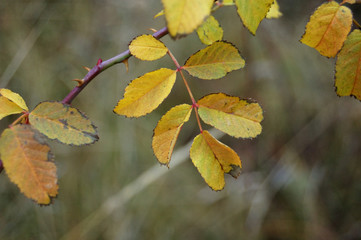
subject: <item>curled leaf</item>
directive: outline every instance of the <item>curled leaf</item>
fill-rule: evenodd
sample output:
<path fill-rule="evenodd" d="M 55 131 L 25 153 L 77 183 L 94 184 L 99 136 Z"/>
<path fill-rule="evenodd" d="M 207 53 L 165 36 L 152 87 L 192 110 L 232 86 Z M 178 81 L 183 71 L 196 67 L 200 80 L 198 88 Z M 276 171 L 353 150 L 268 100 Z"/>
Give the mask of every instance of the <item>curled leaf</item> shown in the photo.
<path fill-rule="evenodd" d="M 244 59 L 240 55 L 238 49 L 230 43 L 222 41 L 218 41 L 207 47 L 199 51 L 194 54 L 188 59 L 183 67 L 183 69 L 193 76 L 203 79 L 217 79 L 225 76 L 228 72 L 239 69 L 244 67 L 245 63 Z"/>
<path fill-rule="evenodd" d="M 300 41 L 304 44 L 316 49 L 322 55 L 328 57 L 335 57 L 338 52 L 341 48 L 349 33 L 351 29 L 352 21 L 353 18 L 351 10 L 348 7 L 339 5 L 336 1 L 332 1 L 323 4 L 313 13 L 309 21 L 306 26 L 306 30 Z"/>
<path fill-rule="evenodd" d="M 335 83 L 336 91 L 339 96 L 354 96 L 361 101 L 361 30 L 356 29 L 349 35 L 344 44 L 337 58 L 336 66 Z"/>
<path fill-rule="evenodd" d="M 158 40 L 151 35 L 141 35 L 136 38 L 130 43 L 129 48 L 131 54 L 140 59 L 149 61 L 156 60 L 162 57 L 166 54 L 168 50 L 166 46 L 159 40 Z"/>
<path fill-rule="evenodd" d="M 162 164 L 169 164 L 174 147 L 180 131 L 184 123 L 188 121 L 192 110 L 192 106 L 187 104 L 183 104 L 174 107 L 168 111 L 165 115 L 164 114 L 154 130 L 154 133 L 152 143 L 153 150 L 158 160 Z"/>
<path fill-rule="evenodd" d="M 51 198 L 56 196 L 58 192 L 57 178 L 56 173 L 56 167 L 53 161 L 53 156 L 48 145 L 47 145 L 43 136 L 29 125 L 16 125 L 11 128 L 5 129 L 0 138 L 0 155 L 4 165 L 4 168 L 10 180 L 16 184 L 24 195 L 36 201 L 37 203 L 46 205 L 51 203 Z"/>
<path fill-rule="evenodd" d="M 2 88 L 0 88 L 0 120 L 4 117 L 8 116 L 9 115 L 16 114 L 28 111 L 28 107 L 27 107 L 25 102 L 21 96 L 19 94 L 15 93 L 8 89 Z"/>
<path fill-rule="evenodd" d="M 177 71 L 165 68 L 164 68 L 148 73 L 134 80 L 129 84 L 125 90 L 124 98 L 119 101 L 117 105 L 114 109 L 114 112 L 120 115 L 124 115 L 128 117 L 139 117 L 147 114 L 151 112 L 158 107 L 169 94 L 175 82 L 176 78 L 176 72 Z"/>
<path fill-rule="evenodd" d="M 259 104 L 249 100 L 243 100 L 236 97 L 228 96 L 222 93 L 211 94 L 204 97 L 197 102 L 199 106 L 198 111 L 199 115 L 204 122 L 234 137 L 249 138 L 253 138 L 259 135 L 262 131 L 262 127 L 260 123 L 263 119 L 263 113 Z"/>
<path fill-rule="evenodd" d="M 29 115 L 29 120 L 32 126 L 49 138 L 57 140 L 62 143 L 66 144 L 79 146 L 81 145 L 94 143 L 99 138 L 97 134 L 96 128 L 83 112 L 81 112 L 77 109 L 69 106 L 60 102 L 42 102 L 36 106 L 34 110 Z"/>

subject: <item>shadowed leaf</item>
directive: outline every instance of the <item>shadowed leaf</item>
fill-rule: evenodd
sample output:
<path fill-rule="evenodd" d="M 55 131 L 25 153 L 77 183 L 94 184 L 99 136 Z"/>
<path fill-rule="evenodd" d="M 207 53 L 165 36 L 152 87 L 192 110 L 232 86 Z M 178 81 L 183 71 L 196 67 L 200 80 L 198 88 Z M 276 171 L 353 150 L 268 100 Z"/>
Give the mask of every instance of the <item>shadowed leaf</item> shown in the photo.
<path fill-rule="evenodd" d="M 245 27 L 254 35 L 256 34 L 256 31 L 260 23 L 266 16 L 274 1 L 275 0 L 255 0 L 251 1 L 247 0 L 235 0 L 235 3 L 237 7 L 237 11 Z"/>
<path fill-rule="evenodd" d="M 21 96 L 19 94 L 15 93 L 8 89 L 0 88 L 0 120 L 4 117 L 8 116 L 9 115 L 21 113 L 25 111 L 28 111 L 28 107 L 26 106 L 25 102 Z"/>
<path fill-rule="evenodd" d="M 65 144 L 80 146 L 81 145 L 94 143 L 98 138 L 96 128 L 88 118 L 81 112 L 77 109 L 69 106 L 60 102 L 42 102 L 36 106 L 34 110 L 29 115 L 29 120 L 33 127 L 49 138 L 57 140 Z"/>
<path fill-rule="evenodd" d="M 136 57 L 142 60 L 153 61 L 151 60 L 156 60 L 162 57 L 166 54 L 168 50 L 166 46 L 160 41 L 155 38 L 151 35 L 142 35 L 132 40 L 132 41 L 129 46 L 130 53 Z"/>
<path fill-rule="evenodd" d="M 240 55 L 238 49 L 230 43 L 221 41 L 219 42 L 215 42 L 211 45 L 199 51 L 194 54 L 188 59 L 183 67 L 183 69 L 193 76 L 203 79 L 218 79 L 225 76 L 228 72 L 239 69 L 244 67 L 245 63 L 244 59 Z"/>
<path fill-rule="evenodd" d="M 340 50 L 350 31 L 351 30 L 352 20 L 353 19 L 351 10 L 345 6 L 340 6 L 337 2 L 334 1 L 322 4 L 312 15 L 308 23 L 307 24 L 305 33 L 300 41 L 304 44 L 316 49 L 322 55 L 328 57 L 335 57 L 339 50 Z"/>
<path fill-rule="evenodd" d="M 174 37 L 190 34 L 199 27 L 207 16 L 209 16 L 214 2 L 213 0 L 162 0 L 163 5 L 168 29 L 171 36 Z"/>
<path fill-rule="evenodd" d="M 114 108 L 114 112 L 120 115 L 124 115 L 128 117 L 139 117 L 147 114 L 151 112 L 158 107 L 169 94 L 175 82 L 176 78 L 176 72 L 177 71 L 165 68 L 164 68 L 148 73 L 134 80 L 129 84 L 125 90 L 124 98 L 119 101 L 117 106 Z"/>
<path fill-rule="evenodd" d="M 29 125 L 16 125 L 11 128 L 5 129 L 0 138 L 0 155 L 4 165 L 4 168 L 11 181 L 15 183 L 26 196 L 36 201 L 37 203 L 46 205 L 51 203 L 51 198 L 56 196 L 58 192 L 57 178 L 56 173 L 56 167 L 53 161 L 53 156 L 48 145 L 45 142 L 44 137 Z"/>
<path fill-rule="evenodd" d="M 249 138 L 253 138 L 260 134 L 262 130 L 262 127 L 260 123 L 263 119 L 263 113 L 261 108 L 258 103 L 253 102 L 249 100 L 242 100 L 237 97 L 228 96 L 222 93 L 217 94 L 211 94 L 204 97 L 198 101 L 199 109 L 198 108 L 199 115 L 204 122 L 234 137 Z"/>
<path fill-rule="evenodd" d="M 345 42 L 343 47 L 337 57 L 336 67 L 335 82 L 336 91 L 339 96 L 354 96 L 361 101 L 361 31 L 357 29 L 350 34 Z"/>
<path fill-rule="evenodd" d="M 199 38 L 203 44 L 209 45 L 217 41 L 222 40 L 223 36 L 223 30 L 219 24 L 219 23 L 211 14 L 204 23 L 197 29 L 197 33 Z"/>
<path fill-rule="evenodd" d="M 192 106 L 187 104 L 183 104 L 174 107 L 167 112 L 161 119 L 154 130 L 152 145 L 154 153 L 161 164 L 169 164 L 174 147 L 180 131 L 184 123 L 188 121 L 192 110 Z"/>

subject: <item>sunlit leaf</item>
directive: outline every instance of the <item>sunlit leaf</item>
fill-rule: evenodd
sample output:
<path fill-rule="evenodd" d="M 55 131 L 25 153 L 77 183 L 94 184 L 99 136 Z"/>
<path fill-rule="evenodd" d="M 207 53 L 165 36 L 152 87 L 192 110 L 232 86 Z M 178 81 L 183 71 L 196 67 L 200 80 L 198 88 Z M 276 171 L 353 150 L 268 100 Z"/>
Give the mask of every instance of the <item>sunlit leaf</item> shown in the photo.
<path fill-rule="evenodd" d="M 94 143 L 98 138 L 96 128 L 83 112 L 81 112 L 77 109 L 69 106 L 60 102 L 42 102 L 36 106 L 34 110 L 29 115 L 29 121 L 37 130 L 49 138 L 57 140 L 65 144 L 80 146 L 81 145 Z"/>
<path fill-rule="evenodd" d="M 164 68 L 148 73 L 132 81 L 125 90 L 124 98 L 119 101 L 117 106 L 114 108 L 114 112 L 120 115 L 124 115 L 128 117 L 139 117 L 147 114 L 151 112 L 158 107 L 169 94 L 175 82 L 176 78 L 176 72 L 177 71 L 165 68 Z"/>
<path fill-rule="evenodd" d="M 151 60 L 156 60 L 162 57 L 166 54 L 168 50 L 166 46 L 160 41 L 155 38 L 151 35 L 142 35 L 132 40 L 132 41 L 129 46 L 130 53 L 136 57 L 142 60 L 153 61 Z"/>
<path fill-rule="evenodd" d="M 58 192 L 57 178 L 56 173 L 56 167 L 53 161 L 53 156 L 48 145 L 46 144 L 43 136 L 29 125 L 16 125 L 10 128 L 5 129 L 0 138 L 0 156 L 3 162 L 5 170 L 11 181 L 15 183 L 26 196 L 36 201 L 37 203 L 46 205 L 51 203 L 51 198 L 56 196 Z"/>
<path fill-rule="evenodd" d="M 155 154 L 158 160 L 162 164 L 169 164 L 174 147 L 180 131 L 184 123 L 188 121 L 192 110 L 192 106 L 187 104 L 183 104 L 174 107 L 165 114 L 158 123 L 154 131 L 152 146 Z"/>
<path fill-rule="evenodd" d="M 19 94 L 15 93 L 8 89 L 0 88 L 0 120 L 4 117 L 8 116 L 9 115 L 16 114 L 28 111 L 28 107 L 26 106 L 25 102 L 21 96 Z"/>
<path fill-rule="evenodd" d="M 194 54 L 188 59 L 183 67 L 187 72 L 193 76 L 203 79 L 217 79 L 225 76 L 228 72 L 239 69 L 244 67 L 245 63 L 244 59 L 240 55 L 238 49 L 230 43 L 222 41 L 218 42 L 215 42 L 211 45 L 199 51 Z"/>
<path fill-rule="evenodd" d="M 253 138 L 260 134 L 262 130 L 262 127 L 260 123 L 263 119 L 263 112 L 259 104 L 250 100 L 242 100 L 237 97 L 228 96 L 222 93 L 211 94 L 204 97 L 198 101 L 199 109 L 198 108 L 199 115 L 204 122 L 234 137 L 249 138 Z"/>
<path fill-rule="evenodd" d="M 235 0 L 235 3 L 237 7 L 237 12 L 246 28 L 254 35 L 256 34 L 256 31 L 260 23 L 266 16 L 274 1 L 275 0 L 252 0 L 254 1 L 246 0 Z"/>
<path fill-rule="evenodd" d="M 209 186 L 214 190 L 222 190 L 225 184 L 224 179 L 224 173 L 227 173 L 231 175 L 235 178 L 239 176 L 241 168 L 241 161 L 237 154 L 231 148 L 220 142 L 216 139 L 207 131 L 204 131 L 195 138 L 190 151 L 190 156 L 194 165 L 196 166 L 201 175 Z"/>
<path fill-rule="evenodd" d="M 207 45 L 209 45 L 217 41 L 222 40 L 223 36 L 223 30 L 219 24 L 219 23 L 211 14 L 204 23 L 197 29 L 197 33 L 201 42 Z"/>
<path fill-rule="evenodd" d="M 352 20 L 353 19 L 351 10 L 345 6 L 340 6 L 336 1 L 332 1 L 327 3 L 322 4 L 312 15 L 308 23 L 307 24 L 305 33 L 300 41 L 306 45 L 316 49 L 322 55 L 328 57 L 335 57 L 339 50 L 340 50 L 350 31 L 351 30 Z"/>
<path fill-rule="evenodd" d="M 275 0 L 273 4 L 272 4 L 270 9 L 269 10 L 269 11 L 266 16 L 266 18 L 270 19 L 274 18 L 278 18 L 282 16 L 282 14 L 279 9 L 279 5 L 277 1 L 278 0 Z"/>
<path fill-rule="evenodd" d="M 356 29 L 349 35 L 337 57 L 335 81 L 336 91 L 339 96 L 354 96 L 361 101 L 361 30 Z"/>
<path fill-rule="evenodd" d="M 174 37 L 185 35 L 191 33 L 199 27 L 207 16 L 209 16 L 211 11 L 211 7 L 213 6 L 214 0 L 162 0 L 163 5 L 168 29 L 171 36 Z"/>

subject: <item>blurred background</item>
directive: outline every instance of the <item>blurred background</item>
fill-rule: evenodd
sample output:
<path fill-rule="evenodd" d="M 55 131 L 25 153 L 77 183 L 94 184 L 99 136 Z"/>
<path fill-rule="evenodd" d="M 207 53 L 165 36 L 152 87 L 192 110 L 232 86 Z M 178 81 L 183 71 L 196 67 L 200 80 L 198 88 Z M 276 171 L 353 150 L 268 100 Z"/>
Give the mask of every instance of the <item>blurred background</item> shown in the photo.
<path fill-rule="evenodd" d="M 174 105 L 191 102 L 182 81 L 178 81 L 171 94 L 155 112 L 138 119 L 129 119 L 115 115 L 111 110 L 123 96 L 124 89 L 131 80 L 161 67 L 175 68 L 168 56 L 154 62 L 142 62 L 131 57 L 127 73 L 124 64 L 114 66 L 101 74 L 74 100 L 73 105 L 85 112 L 98 127 L 100 139 L 94 146 L 72 147 L 50 142 L 58 170 L 59 194 L 51 206 L 42 207 L 23 196 L 15 185 L 9 181 L 5 170 L 0 175 L 0 239 L 270 239 L 346 239 L 361 239 L 361 103 L 353 98 L 338 98 L 334 90 L 334 59 L 323 58 L 317 51 L 299 43 L 309 17 L 318 5 L 326 1 L 312 0 L 278 0 L 284 17 L 274 20 L 264 20 L 254 37 L 243 26 L 234 7 L 223 7 L 214 14 L 224 29 L 224 39 L 237 46 L 246 61 L 246 68 L 231 73 L 221 80 L 205 81 L 186 76 L 196 98 L 215 92 L 223 92 L 243 98 L 253 98 L 261 104 L 264 110 L 263 133 L 254 140 L 237 139 L 214 132 L 222 142 L 232 147 L 242 159 L 243 171 L 238 180 L 226 175 L 226 186 L 223 191 L 213 192 L 205 183 L 189 159 L 189 143 L 199 133 L 194 114 L 182 130 L 169 169 L 158 164 L 151 147 L 152 130 L 162 115 Z M 82 66 L 93 67 L 99 58 L 108 59 L 126 50 L 129 42 L 138 35 L 151 32 L 149 28 L 159 29 L 165 26 L 164 17 L 153 18 L 162 8 L 160 0 L 139 0 L 135 1 L 115 0 L 1 0 L 0 5 L 0 87 L 6 87 L 22 95 L 31 109 L 44 100 L 62 100 L 76 84 L 71 79 L 82 78 L 86 73 Z M 195 51 L 204 47 L 194 33 L 175 42 L 167 35 L 162 40 L 182 64 Z M 17 117 L 2 119 L 0 125 L 1 131 Z"/>

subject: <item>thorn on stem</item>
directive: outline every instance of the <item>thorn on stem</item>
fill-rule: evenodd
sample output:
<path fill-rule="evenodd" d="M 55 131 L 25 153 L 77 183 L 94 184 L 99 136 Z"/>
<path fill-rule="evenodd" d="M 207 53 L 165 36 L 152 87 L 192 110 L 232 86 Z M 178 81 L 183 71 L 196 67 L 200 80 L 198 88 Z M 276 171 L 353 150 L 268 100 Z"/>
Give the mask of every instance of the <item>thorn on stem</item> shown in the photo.
<path fill-rule="evenodd" d="M 123 60 L 123 62 L 125 65 L 127 73 L 128 73 L 129 69 L 129 64 L 128 59 L 124 59 L 126 60 Z"/>
<path fill-rule="evenodd" d="M 82 86 L 84 83 L 84 79 L 74 79 L 71 81 L 76 81 L 78 83 L 78 87 Z"/>
<path fill-rule="evenodd" d="M 157 30 L 153 28 L 150 28 L 148 29 L 154 33 L 158 32 L 157 31 Z"/>
<path fill-rule="evenodd" d="M 89 72 L 91 69 L 87 67 L 83 66 L 83 68 Z"/>
<path fill-rule="evenodd" d="M 101 58 L 99 58 L 97 62 L 97 66 L 98 66 L 103 62 Z"/>

